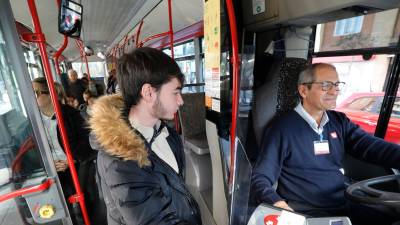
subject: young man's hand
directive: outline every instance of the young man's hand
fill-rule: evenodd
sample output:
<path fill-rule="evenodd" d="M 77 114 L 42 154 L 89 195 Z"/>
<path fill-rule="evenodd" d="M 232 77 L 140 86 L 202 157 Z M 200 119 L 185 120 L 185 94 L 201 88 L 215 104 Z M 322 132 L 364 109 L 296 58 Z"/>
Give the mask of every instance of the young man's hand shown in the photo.
<path fill-rule="evenodd" d="M 281 200 L 282 201 L 275 202 L 273 205 L 273 206 L 284 209 L 289 211 L 293 211 L 294 213 L 294 211 L 286 202 Z"/>
<path fill-rule="evenodd" d="M 68 164 L 66 160 L 55 160 L 54 163 L 55 163 L 56 171 L 59 172 L 64 171 L 68 168 Z"/>

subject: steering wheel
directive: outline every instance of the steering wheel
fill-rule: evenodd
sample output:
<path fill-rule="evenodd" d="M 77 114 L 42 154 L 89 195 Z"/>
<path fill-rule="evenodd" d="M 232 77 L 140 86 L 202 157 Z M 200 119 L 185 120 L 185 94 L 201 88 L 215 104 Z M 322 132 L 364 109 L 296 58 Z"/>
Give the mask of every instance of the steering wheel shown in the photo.
<path fill-rule="evenodd" d="M 387 176 L 384 176 L 370 179 L 358 182 L 349 186 L 346 191 L 346 197 L 353 201 L 361 203 L 385 205 L 396 209 L 400 209 L 400 192 L 396 192 L 384 191 L 371 187 L 373 185 L 385 183 L 391 181 L 396 181 L 400 184 L 400 175 L 391 175 Z"/>

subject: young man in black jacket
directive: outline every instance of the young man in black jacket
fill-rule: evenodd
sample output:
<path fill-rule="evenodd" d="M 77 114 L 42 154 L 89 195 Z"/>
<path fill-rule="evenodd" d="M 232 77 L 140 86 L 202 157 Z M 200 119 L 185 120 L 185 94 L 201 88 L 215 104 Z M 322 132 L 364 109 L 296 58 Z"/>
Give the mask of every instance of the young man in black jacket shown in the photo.
<path fill-rule="evenodd" d="M 92 115 L 89 122 L 93 134 L 100 149 L 98 157 L 98 171 L 100 175 L 102 189 L 107 207 L 108 225 L 121 224 L 186 224 L 201 225 L 200 213 L 197 204 L 185 186 L 184 181 L 185 162 L 182 142 L 176 131 L 166 126 L 162 119 L 171 120 L 178 109 L 183 103 L 181 92 L 184 77 L 175 61 L 161 51 L 150 48 L 139 48 L 121 58 L 118 65 L 117 80 L 120 85 L 121 95 L 115 95 L 105 96 L 97 100 L 92 107 Z"/>

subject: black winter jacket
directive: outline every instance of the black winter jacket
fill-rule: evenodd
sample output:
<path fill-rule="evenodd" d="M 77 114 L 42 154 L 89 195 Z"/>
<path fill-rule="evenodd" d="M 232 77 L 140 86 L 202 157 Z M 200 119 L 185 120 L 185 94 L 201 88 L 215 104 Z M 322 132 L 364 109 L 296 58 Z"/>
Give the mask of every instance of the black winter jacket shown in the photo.
<path fill-rule="evenodd" d="M 107 208 L 108 220 L 108 225 L 125 224 L 139 225 L 144 224 L 190 224 L 201 225 L 200 213 L 197 204 L 185 186 L 184 179 L 185 162 L 182 143 L 177 133 L 173 129 L 168 129 L 169 133 L 167 140 L 176 158 L 180 172 L 178 174 L 152 151 L 146 143 L 121 116 L 121 110 L 123 106 L 122 98 L 118 95 L 110 95 L 98 99 L 92 109 L 92 116 L 89 122 L 97 142 L 101 146 L 98 157 L 98 171 L 100 175 L 102 189 Z"/>
<path fill-rule="evenodd" d="M 67 133 L 69 144 L 71 148 L 72 154 L 75 161 L 81 162 L 89 158 L 94 152 L 90 147 L 89 138 L 89 130 L 86 124 L 79 111 L 75 109 L 68 105 L 60 104 L 63 118 L 64 120 L 64 125 Z M 58 123 L 57 126 L 57 132 L 58 140 L 61 146 L 63 146 L 60 131 Z"/>

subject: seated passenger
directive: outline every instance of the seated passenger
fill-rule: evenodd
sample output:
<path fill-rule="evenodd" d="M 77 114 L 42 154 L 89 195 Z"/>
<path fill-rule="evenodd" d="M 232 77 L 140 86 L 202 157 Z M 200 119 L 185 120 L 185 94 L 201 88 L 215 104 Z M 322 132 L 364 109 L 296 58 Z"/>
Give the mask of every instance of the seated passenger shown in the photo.
<path fill-rule="evenodd" d="M 368 206 L 355 204 L 345 199 L 345 177 L 343 173 L 343 161 L 345 152 L 359 159 L 391 168 L 400 168 L 400 146 L 370 135 L 349 120 L 344 113 L 332 111 L 336 106 L 336 100 L 339 92 L 344 83 L 338 80 L 338 74 L 334 66 L 322 63 L 310 65 L 306 70 L 301 72 L 298 83 L 298 91 L 301 97 L 301 102 L 291 111 L 272 122 L 265 132 L 261 149 L 262 153 L 258 159 L 253 170 L 251 190 L 255 204 L 265 203 L 313 216 L 349 216 L 354 223 L 365 224 L 387 224 L 394 219 L 391 212 L 378 211 Z M 272 187 L 278 181 L 277 191 Z"/>
<path fill-rule="evenodd" d="M 186 224 L 197 225 L 201 224 L 200 212 L 197 204 L 185 186 L 184 179 L 184 165 L 185 161 L 182 142 L 176 131 L 166 126 L 162 119 L 172 120 L 179 107 L 183 102 L 181 95 L 183 75 L 175 61 L 160 50 L 149 48 L 139 48 L 122 57 L 118 66 L 118 78 L 122 95 L 109 95 L 97 99 L 92 108 L 92 113 L 89 122 L 99 148 L 98 161 L 98 171 L 101 179 L 101 186 L 106 204 L 109 225 L 120 224 Z"/>

